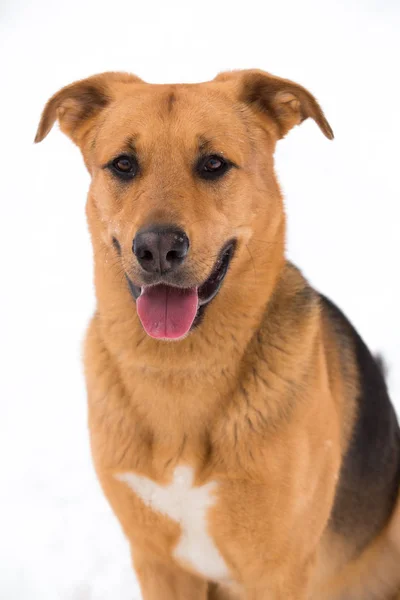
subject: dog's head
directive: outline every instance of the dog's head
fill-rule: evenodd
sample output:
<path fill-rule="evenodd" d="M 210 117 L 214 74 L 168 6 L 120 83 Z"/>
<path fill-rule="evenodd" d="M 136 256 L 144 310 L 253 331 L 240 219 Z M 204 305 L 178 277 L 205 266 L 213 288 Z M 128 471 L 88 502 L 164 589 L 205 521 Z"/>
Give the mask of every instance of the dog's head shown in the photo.
<path fill-rule="evenodd" d="M 327 138 L 333 138 L 332 131 L 314 97 L 298 84 L 262 72 L 250 70 L 221 74 L 211 82 L 189 85 L 150 85 L 132 75 L 121 73 L 105 73 L 77 82 L 62 89 L 49 100 L 42 115 L 35 141 L 42 141 L 58 118 L 61 128 L 80 148 L 92 179 L 87 210 L 95 251 L 96 268 L 124 274 L 120 292 L 133 295 L 142 325 L 151 338 L 180 339 L 190 331 L 216 296 L 229 304 L 228 293 L 247 302 L 249 307 L 261 301 L 253 296 L 258 289 L 260 294 L 283 260 L 284 234 L 284 216 L 281 198 L 273 167 L 273 156 L 276 142 L 294 126 L 309 117 L 313 118 Z"/>

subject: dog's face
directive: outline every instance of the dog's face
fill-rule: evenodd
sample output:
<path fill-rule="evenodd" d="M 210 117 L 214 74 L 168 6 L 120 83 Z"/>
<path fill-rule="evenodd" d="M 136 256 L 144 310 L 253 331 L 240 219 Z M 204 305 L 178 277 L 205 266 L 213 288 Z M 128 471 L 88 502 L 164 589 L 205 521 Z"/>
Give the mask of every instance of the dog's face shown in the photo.
<path fill-rule="evenodd" d="M 220 75 L 214 81 L 196 85 L 150 85 L 133 76 L 120 73 L 107 73 L 75 83 L 58 92 L 46 105 L 35 141 L 42 141 L 58 117 L 62 130 L 78 144 L 92 178 L 87 214 L 96 252 L 106 249 L 114 254 L 113 268 L 123 270 L 144 329 L 152 338 L 179 339 L 187 334 L 222 288 L 233 260 L 237 275 L 244 284 L 248 272 L 268 264 L 269 248 L 283 245 L 284 221 L 281 199 L 273 168 L 273 155 L 276 142 L 294 125 L 309 117 L 313 118 L 327 137 L 332 138 L 332 132 L 317 102 L 307 91 L 295 84 L 258 71 L 245 71 Z"/>

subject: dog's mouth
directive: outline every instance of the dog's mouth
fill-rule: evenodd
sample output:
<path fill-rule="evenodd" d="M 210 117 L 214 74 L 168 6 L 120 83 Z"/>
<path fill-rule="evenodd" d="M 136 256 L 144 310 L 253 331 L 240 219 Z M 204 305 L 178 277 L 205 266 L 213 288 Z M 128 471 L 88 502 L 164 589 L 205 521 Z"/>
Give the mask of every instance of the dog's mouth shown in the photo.
<path fill-rule="evenodd" d="M 210 276 L 200 286 L 188 287 L 178 287 L 163 283 L 141 287 L 137 286 L 128 278 L 128 282 L 131 293 L 136 301 L 137 312 L 143 327 L 148 335 L 156 339 L 175 340 L 185 337 L 189 332 L 200 320 L 206 307 L 218 293 L 226 275 L 235 250 L 236 242 L 231 241 L 221 249 Z"/>

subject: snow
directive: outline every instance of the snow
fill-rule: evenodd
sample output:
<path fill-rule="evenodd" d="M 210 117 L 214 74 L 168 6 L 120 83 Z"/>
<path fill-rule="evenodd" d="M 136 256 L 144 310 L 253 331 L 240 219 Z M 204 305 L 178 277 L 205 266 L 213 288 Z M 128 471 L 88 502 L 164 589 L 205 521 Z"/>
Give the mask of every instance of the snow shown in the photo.
<path fill-rule="evenodd" d="M 90 246 L 83 212 L 88 178 L 77 149 L 56 130 L 38 147 L 32 143 L 40 112 L 47 98 L 62 86 L 81 77 L 107 70 L 128 70 L 152 82 L 205 80 L 223 69 L 257 67 L 298 81 L 316 93 L 336 134 L 335 142 L 328 142 L 311 121 L 296 129 L 281 143 L 277 155 L 277 170 L 285 192 L 289 221 L 289 254 L 316 286 L 342 306 L 373 350 L 383 352 L 389 364 L 391 394 L 400 409 L 399 225 L 400 205 L 398 166 L 400 80 L 398 74 L 400 3 L 377 0 L 321 3 L 316 0 L 278 2 L 216 3 L 133 2 L 125 0 L 116 3 L 72 0 L 65 5 L 48 1 L 3 0 L 0 11 L 1 68 L 0 163 L 2 287 L 0 321 L 3 359 L 0 386 L 0 501 L 0 598 L 7 600 L 131 600 L 141 598 L 130 565 L 128 546 L 116 520 L 103 497 L 90 462 L 86 421 L 86 404 L 81 362 L 81 341 L 94 304 Z"/>

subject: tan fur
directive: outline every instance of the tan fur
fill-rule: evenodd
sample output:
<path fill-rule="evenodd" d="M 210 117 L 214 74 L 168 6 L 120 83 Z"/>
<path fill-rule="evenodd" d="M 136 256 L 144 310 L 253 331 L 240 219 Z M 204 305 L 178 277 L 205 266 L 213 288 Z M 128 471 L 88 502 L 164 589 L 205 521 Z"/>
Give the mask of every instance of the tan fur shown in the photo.
<path fill-rule="evenodd" d="M 145 600 L 302 599 L 390 599 L 400 585 L 398 574 L 400 508 L 386 531 L 357 558 L 350 541 L 337 539 L 328 526 L 341 464 L 355 417 L 354 397 L 359 385 L 355 374 L 344 382 L 331 326 L 321 313 L 318 298 L 299 272 L 284 258 L 285 220 L 280 190 L 274 173 L 273 158 L 276 141 L 307 117 L 314 119 L 328 139 L 334 136 L 316 100 L 303 87 L 259 71 L 240 71 L 218 76 L 214 81 L 196 85 L 150 85 L 129 74 L 105 73 L 66 87 L 48 101 L 35 140 L 42 141 L 57 118 L 63 131 L 79 146 L 92 179 L 86 210 L 94 249 L 97 308 L 87 334 L 85 357 L 91 443 L 94 463 L 101 485 L 131 544 L 133 560 Z M 154 222 L 175 223 L 184 228 L 192 243 L 187 273 L 188 283 L 205 281 L 222 246 L 228 239 L 237 238 L 237 250 L 220 292 L 207 308 L 203 323 L 184 339 L 172 344 L 151 339 L 143 331 L 123 273 L 140 282 L 140 270 L 130 250 L 136 231 Z M 203 580 L 187 565 L 178 564 L 171 554 L 180 537 L 179 524 L 147 507 L 115 474 L 130 470 L 167 485 L 177 464 L 191 465 L 196 473 L 195 485 L 218 481 L 217 503 L 209 510 L 209 530 L 231 573 L 231 590 Z M 203 137 L 212 150 L 228 157 L 240 167 L 215 186 L 196 181 L 191 167 Z M 127 137 L 131 137 L 141 159 L 143 174 L 131 186 L 117 184 L 104 165 L 124 149 Z M 112 245 L 113 236 L 120 240 L 121 258 Z M 355 370 L 349 355 L 349 374 Z"/>

